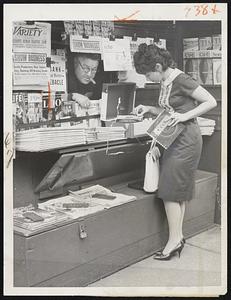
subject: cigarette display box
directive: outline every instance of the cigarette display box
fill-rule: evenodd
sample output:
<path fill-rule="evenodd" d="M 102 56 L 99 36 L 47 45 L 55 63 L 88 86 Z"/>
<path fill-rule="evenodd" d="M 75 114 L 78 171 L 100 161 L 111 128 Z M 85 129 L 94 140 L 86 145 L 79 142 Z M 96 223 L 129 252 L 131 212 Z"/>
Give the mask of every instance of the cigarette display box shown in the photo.
<path fill-rule="evenodd" d="M 103 121 L 107 121 L 116 120 L 118 115 L 128 115 L 132 113 L 134 108 L 135 94 L 136 84 L 134 83 L 115 83 L 111 84 L 103 84 L 101 104 L 101 120 Z"/>

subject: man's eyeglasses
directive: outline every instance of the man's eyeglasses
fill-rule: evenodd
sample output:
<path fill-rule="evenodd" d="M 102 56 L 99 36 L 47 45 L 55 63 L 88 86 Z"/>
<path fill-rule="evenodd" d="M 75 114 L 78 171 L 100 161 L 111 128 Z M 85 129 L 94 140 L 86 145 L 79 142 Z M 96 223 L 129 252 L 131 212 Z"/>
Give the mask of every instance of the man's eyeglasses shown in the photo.
<path fill-rule="evenodd" d="M 84 67 L 78 59 L 78 62 L 84 72 L 87 74 L 90 72 L 92 73 L 90 74 L 96 74 L 97 70 L 97 68 L 90 68 L 90 67 L 85 65 Z"/>

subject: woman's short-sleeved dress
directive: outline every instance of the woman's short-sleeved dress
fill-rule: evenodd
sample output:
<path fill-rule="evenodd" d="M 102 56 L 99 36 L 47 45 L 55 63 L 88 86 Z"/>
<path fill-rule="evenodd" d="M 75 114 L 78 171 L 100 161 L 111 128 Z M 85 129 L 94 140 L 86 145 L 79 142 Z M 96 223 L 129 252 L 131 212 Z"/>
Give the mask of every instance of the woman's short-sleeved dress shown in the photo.
<path fill-rule="evenodd" d="M 181 134 L 177 138 L 168 149 L 164 151 L 160 160 L 160 172 L 158 192 L 158 197 L 165 201 L 172 201 L 177 202 L 188 201 L 192 199 L 195 179 L 194 178 L 196 169 L 197 169 L 200 158 L 202 147 L 202 139 L 199 127 L 195 118 L 184 123 L 185 127 Z M 172 87 L 169 98 L 169 105 L 173 108 L 175 112 L 184 113 L 196 107 L 195 100 L 190 96 L 199 85 L 194 79 L 184 73 L 180 73 L 172 82 Z"/>

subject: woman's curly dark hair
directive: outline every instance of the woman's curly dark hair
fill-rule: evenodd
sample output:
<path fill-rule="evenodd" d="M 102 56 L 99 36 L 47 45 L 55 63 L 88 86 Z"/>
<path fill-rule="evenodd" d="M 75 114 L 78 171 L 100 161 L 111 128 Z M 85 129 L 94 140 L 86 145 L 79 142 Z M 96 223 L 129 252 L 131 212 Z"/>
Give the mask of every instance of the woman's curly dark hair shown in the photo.
<path fill-rule="evenodd" d="M 164 72 L 168 67 L 170 67 L 175 68 L 175 64 L 170 52 L 164 49 L 160 48 L 153 44 L 149 45 L 145 43 L 139 45 L 138 51 L 134 53 L 134 62 L 135 68 L 137 73 L 146 75 L 146 73 L 155 71 L 155 67 L 157 63 L 161 64 L 163 67 Z"/>

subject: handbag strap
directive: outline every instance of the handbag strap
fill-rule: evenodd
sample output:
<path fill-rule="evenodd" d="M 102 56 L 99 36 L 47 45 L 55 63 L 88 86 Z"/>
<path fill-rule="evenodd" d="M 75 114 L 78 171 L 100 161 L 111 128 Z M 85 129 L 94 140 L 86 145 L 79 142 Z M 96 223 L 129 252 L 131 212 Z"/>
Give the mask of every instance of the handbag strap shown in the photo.
<path fill-rule="evenodd" d="M 157 138 L 153 138 L 151 144 L 149 151 L 153 150 L 156 145 L 157 140 L 155 139 Z"/>
<path fill-rule="evenodd" d="M 155 161 L 161 156 L 160 153 L 159 149 L 160 148 L 156 147 L 157 140 L 154 138 L 153 137 L 149 151 L 150 152 L 151 152 L 153 157 Z M 155 149 L 157 151 L 152 151 Z"/>

